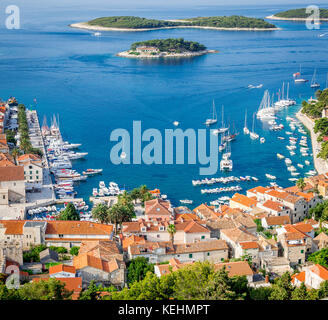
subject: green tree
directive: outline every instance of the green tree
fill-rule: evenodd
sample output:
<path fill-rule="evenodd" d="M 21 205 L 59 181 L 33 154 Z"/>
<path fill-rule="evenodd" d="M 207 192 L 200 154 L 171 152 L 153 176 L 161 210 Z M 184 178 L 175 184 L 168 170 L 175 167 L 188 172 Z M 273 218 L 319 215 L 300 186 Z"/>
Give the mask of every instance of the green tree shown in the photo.
<path fill-rule="evenodd" d="M 137 281 L 143 280 L 148 272 L 154 272 L 154 264 L 150 264 L 147 258 L 143 257 L 137 257 L 139 258 L 132 259 L 128 266 L 127 271 L 127 279 L 129 284 L 133 283 Z"/>
<path fill-rule="evenodd" d="M 308 256 L 308 261 L 311 261 L 315 263 L 315 264 L 319 264 L 324 267 L 328 268 L 328 248 L 324 248 L 320 250 L 315 252 Z"/>
<path fill-rule="evenodd" d="M 134 208 L 130 206 L 126 206 L 119 203 L 117 203 L 111 207 L 109 211 L 109 222 L 115 225 L 115 232 L 118 233 L 118 225 L 120 225 L 121 226 L 123 222 L 127 222 L 131 220 L 134 215 Z M 122 228 L 119 229 L 122 230 Z"/>
<path fill-rule="evenodd" d="M 92 210 L 92 216 L 95 220 L 96 219 L 102 223 L 108 223 L 109 221 L 109 207 L 105 204 L 100 203 L 93 207 Z"/>
<path fill-rule="evenodd" d="M 79 253 L 79 247 L 75 246 L 73 246 L 70 250 L 70 254 L 74 256 L 77 256 Z"/>
<path fill-rule="evenodd" d="M 291 283 L 291 277 L 289 273 L 290 272 L 285 272 L 280 278 L 276 279 L 274 284 L 272 286 L 272 291 L 269 300 L 291 300 L 292 293 L 294 289 L 294 288 Z"/>
<path fill-rule="evenodd" d="M 80 217 L 73 203 L 68 203 L 66 207 L 59 215 L 57 219 L 60 220 L 72 221 L 76 221 L 80 220 Z"/>
<path fill-rule="evenodd" d="M 303 193 L 304 187 L 305 189 L 306 184 L 304 180 L 304 178 L 301 178 L 297 180 L 296 185 Z"/>
<path fill-rule="evenodd" d="M 65 287 L 65 284 L 54 278 L 49 278 L 49 280 L 42 280 L 37 282 L 33 282 L 27 283 L 22 286 L 18 289 L 18 293 L 20 297 L 20 299 L 25 300 L 63 300 L 70 299 L 73 292 L 68 291 Z"/>
<path fill-rule="evenodd" d="M 80 300 L 99 300 L 100 298 L 100 288 L 96 285 L 94 280 L 92 280 L 87 289 L 82 291 L 80 294 L 79 299 Z"/>
<path fill-rule="evenodd" d="M 167 230 L 170 236 L 170 240 L 173 244 L 174 242 L 174 236 L 176 232 L 176 226 L 174 224 L 170 224 L 167 228 Z"/>
<path fill-rule="evenodd" d="M 302 282 L 299 288 L 295 288 L 295 289 L 292 293 L 292 300 L 307 300 L 308 298 L 307 290 L 305 284 Z"/>

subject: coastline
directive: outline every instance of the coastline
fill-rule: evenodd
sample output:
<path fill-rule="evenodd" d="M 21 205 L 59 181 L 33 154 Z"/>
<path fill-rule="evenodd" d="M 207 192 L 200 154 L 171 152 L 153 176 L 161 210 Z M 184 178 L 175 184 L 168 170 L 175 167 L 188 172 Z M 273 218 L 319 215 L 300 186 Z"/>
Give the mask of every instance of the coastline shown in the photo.
<path fill-rule="evenodd" d="M 199 56 L 211 53 L 216 53 L 219 51 L 215 50 L 204 50 L 196 52 L 175 53 L 171 53 L 163 52 L 157 55 L 146 54 L 142 54 L 138 55 L 130 54 L 131 50 L 126 50 L 128 51 L 119 52 L 116 56 L 128 58 L 145 59 L 149 59 L 170 58 L 187 58 L 192 57 Z"/>
<path fill-rule="evenodd" d="M 306 18 L 290 18 L 280 17 L 273 15 L 271 15 L 264 18 L 272 20 L 277 20 L 294 21 L 305 21 L 308 19 Z M 319 18 L 319 21 L 328 21 L 328 18 Z"/>
<path fill-rule="evenodd" d="M 300 112 L 302 111 L 300 109 L 296 114 L 296 118 L 301 121 L 306 128 L 310 131 L 312 147 L 314 165 L 316 170 L 319 174 L 323 174 L 327 172 L 328 170 L 327 165 L 327 161 L 324 160 L 320 158 L 317 158 L 317 154 L 319 153 L 321 145 L 321 143 L 317 141 L 317 139 L 318 135 L 314 133 L 314 123 L 310 118 Z"/>
<path fill-rule="evenodd" d="M 221 28 L 217 27 L 195 26 L 174 26 L 170 27 L 150 28 L 131 29 L 127 28 L 115 28 L 109 27 L 93 26 L 86 23 L 88 22 L 82 22 L 78 23 L 74 23 L 69 25 L 70 27 L 75 28 L 96 31 L 108 31 L 131 32 L 142 32 L 147 31 L 158 30 L 182 28 L 206 29 L 212 30 L 227 31 L 274 31 L 281 30 L 281 28 L 265 28 L 267 29 L 261 28 Z"/>

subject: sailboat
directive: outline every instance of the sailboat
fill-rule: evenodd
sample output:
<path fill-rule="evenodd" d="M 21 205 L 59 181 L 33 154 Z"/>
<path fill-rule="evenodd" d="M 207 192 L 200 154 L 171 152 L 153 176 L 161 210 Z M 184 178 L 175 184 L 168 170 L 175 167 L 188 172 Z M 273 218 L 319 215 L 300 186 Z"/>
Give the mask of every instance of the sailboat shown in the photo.
<path fill-rule="evenodd" d="M 222 115 L 221 128 L 220 128 L 213 130 L 213 134 L 217 134 L 216 135 L 221 133 L 225 133 L 229 128 L 230 127 L 225 127 L 224 120 L 224 107 L 222 104 Z"/>
<path fill-rule="evenodd" d="M 245 115 L 245 121 L 243 130 L 244 134 L 249 134 L 250 132 L 248 128 L 247 127 L 247 110 L 246 108 Z"/>
<path fill-rule="evenodd" d="M 320 87 L 320 85 L 317 81 L 316 83 L 316 70 L 315 68 L 314 72 L 311 82 L 311 88 L 316 88 Z"/>
<path fill-rule="evenodd" d="M 228 142 L 235 140 L 238 134 L 239 134 L 236 130 L 234 123 L 233 126 L 233 130 L 234 130 L 232 134 L 230 134 L 229 130 L 228 133 L 225 137 L 225 141 L 229 141 Z"/>
<path fill-rule="evenodd" d="M 220 162 L 220 170 L 223 171 L 232 171 L 233 165 L 233 163 L 231 159 L 230 160 L 231 155 L 231 151 L 229 141 L 227 144 L 227 148 L 226 152 L 222 155 L 222 160 Z"/>
<path fill-rule="evenodd" d="M 300 66 L 300 71 L 296 73 L 293 74 L 294 79 L 295 77 L 294 82 L 297 83 L 302 83 L 307 82 L 309 81 L 303 78 L 301 78 L 301 64 Z"/>
<path fill-rule="evenodd" d="M 222 152 L 226 147 L 227 146 L 227 142 L 225 140 L 225 135 L 222 135 L 221 138 L 221 144 L 219 146 L 219 152 Z"/>
<path fill-rule="evenodd" d="M 254 129 L 255 125 L 255 113 L 253 114 L 253 118 L 252 131 L 250 133 L 250 138 L 254 140 L 258 139 L 259 137 L 260 136 L 256 133 L 255 133 Z"/>
<path fill-rule="evenodd" d="M 217 123 L 217 117 L 215 105 L 214 100 L 213 101 L 213 109 L 212 118 L 206 120 L 205 122 L 206 126 L 209 126 L 214 124 Z"/>

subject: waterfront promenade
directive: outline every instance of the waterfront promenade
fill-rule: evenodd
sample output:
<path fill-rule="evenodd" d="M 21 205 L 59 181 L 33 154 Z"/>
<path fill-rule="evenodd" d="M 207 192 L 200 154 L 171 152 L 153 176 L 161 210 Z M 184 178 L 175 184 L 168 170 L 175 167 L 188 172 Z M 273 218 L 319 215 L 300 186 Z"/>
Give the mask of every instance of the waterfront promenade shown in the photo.
<path fill-rule="evenodd" d="M 328 169 L 327 161 L 317 157 L 317 156 L 320 151 L 321 147 L 321 143 L 317 141 L 318 135 L 319 134 L 314 133 L 314 121 L 305 115 L 300 112 L 302 111 L 298 111 L 296 115 L 297 119 L 301 121 L 306 128 L 310 131 L 311 136 L 312 148 L 314 163 L 315 168 L 319 175 L 320 174 L 327 173 Z"/>

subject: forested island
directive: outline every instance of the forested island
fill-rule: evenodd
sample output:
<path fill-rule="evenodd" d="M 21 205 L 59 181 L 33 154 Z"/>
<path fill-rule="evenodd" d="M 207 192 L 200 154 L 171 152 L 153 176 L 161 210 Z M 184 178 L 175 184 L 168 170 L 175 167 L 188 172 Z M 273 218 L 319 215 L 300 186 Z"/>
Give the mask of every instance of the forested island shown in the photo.
<path fill-rule="evenodd" d="M 132 44 L 129 50 L 122 52 L 118 53 L 118 56 L 126 57 L 139 58 L 150 58 L 173 57 L 189 57 L 202 55 L 204 54 L 218 52 L 214 50 L 207 50 L 206 46 L 197 42 L 193 41 L 187 41 L 182 38 L 170 38 L 168 39 L 159 39 L 149 40 L 138 42 Z"/>
<path fill-rule="evenodd" d="M 300 20 L 302 21 L 306 19 L 311 15 L 314 13 L 306 13 L 306 8 L 300 8 L 298 9 L 293 9 L 277 13 L 266 18 L 269 18 L 267 19 L 284 20 Z M 328 20 L 328 9 L 326 9 L 320 8 L 320 20 Z"/>
<path fill-rule="evenodd" d="M 116 16 L 99 18 L 86 22 L 71 24 L 71 27 L 100 31 L 145 31 L 161 29 L 180 28 L 200 28 L 222 30 L 235 30 L 264 31 L 277 30 L 278 28 L 274 25 L 262 19 L 234 15 L 232 16 L 198 17 L 194 18 L 171 20 L 162 20 L 150 19 L 132 16 Z"/>

